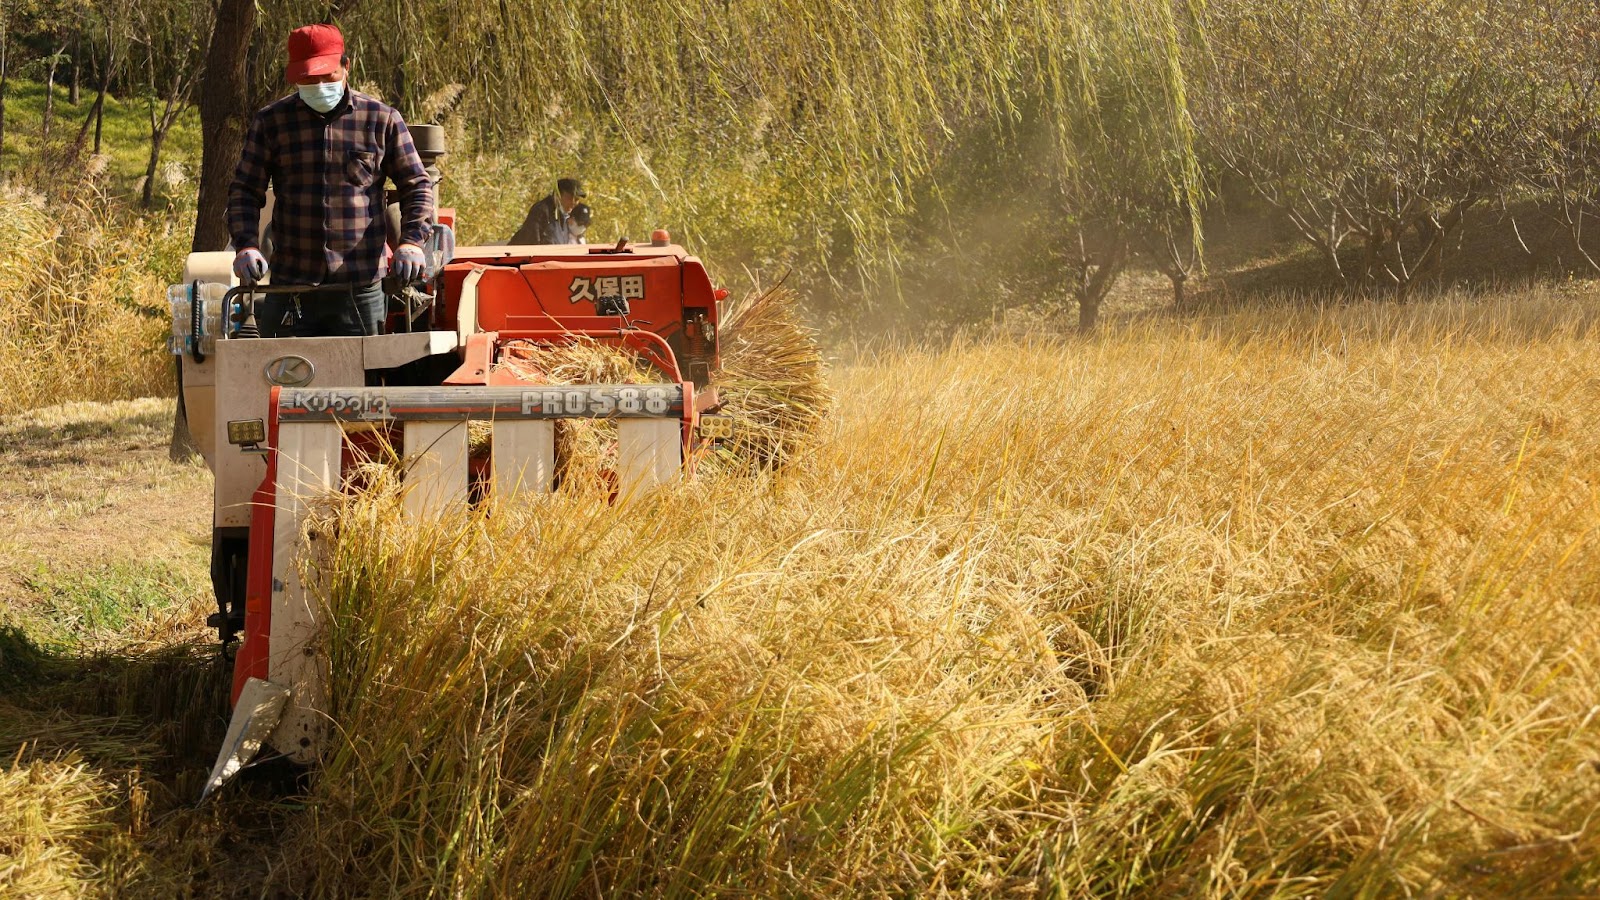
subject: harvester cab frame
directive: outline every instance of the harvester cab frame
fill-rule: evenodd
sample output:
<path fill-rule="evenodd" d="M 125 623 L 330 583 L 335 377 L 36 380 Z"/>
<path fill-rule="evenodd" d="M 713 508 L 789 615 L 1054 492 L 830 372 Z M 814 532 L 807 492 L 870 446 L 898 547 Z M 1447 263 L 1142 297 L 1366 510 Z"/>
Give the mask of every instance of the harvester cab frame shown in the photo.
<path fill-rule="evenodd" d="M 316 760 L 326 743 L 326 663 L 319 644 L 322 614 L 305 577 L 305 520 L 319 495 L 353 489 L 355 468 L 379 447 L 396 448 L 406 513 L 423 521 L 486 498 L 556 489 L 555 419 L 600 418 L 616 422 L 617 452 L 611 482 L 619 500 L 682 476 L 709 445 L 731 435 L 711 380 L 720 369 L 718 291 L 701 263 L 659 230 L 647 244 L 453 247 L 454 210 L 441 208 L 427 279 L 419 286 L 390 286 L 391 301 L 403 289 L 398 331 L 366 337 L 255 338 L 248 327 L 254 298 L 295 288 L 237 285 L 229 251 L 188 256 L 183 283 L 169 289 L 173 320 L 170 350 L 184 359 L 181 388 L 191 434 L 215 480 L 211 576 L 219 609 L 209 619 L 233 664 L 233 721 L 205 791 L 208 795 L 238 772 L 263 744 L 302 764 Z M 658 377 L 649 384 L 557 384 L 536 369 L 501 364 L 503 355 L 520 347 L 553 347 L 588 341 L 619 348 L 648 363 Z M 487 459 L 471 458 L 467 422 L 493 423 Z"/>

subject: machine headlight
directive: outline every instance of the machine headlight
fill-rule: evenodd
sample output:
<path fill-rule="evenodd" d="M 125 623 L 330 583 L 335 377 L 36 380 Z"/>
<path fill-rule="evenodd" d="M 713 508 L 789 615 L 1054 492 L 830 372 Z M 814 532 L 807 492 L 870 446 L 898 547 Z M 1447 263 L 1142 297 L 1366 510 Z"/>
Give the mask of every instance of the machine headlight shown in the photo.
<path fill-rule="evenodd" d="M 227 422 L 228 443 L 244 447 L 260 444 L 266 442 L 266 432 L 264 421 L 259 419 L 231 420 Z"/>

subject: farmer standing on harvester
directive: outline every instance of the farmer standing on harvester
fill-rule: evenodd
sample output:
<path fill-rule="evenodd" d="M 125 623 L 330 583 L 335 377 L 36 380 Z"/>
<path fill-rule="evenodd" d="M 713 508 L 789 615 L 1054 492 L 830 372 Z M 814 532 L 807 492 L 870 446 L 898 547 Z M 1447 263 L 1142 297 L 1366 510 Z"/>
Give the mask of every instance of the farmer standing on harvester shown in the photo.
<path fill-rule="evenodd" d="M 234 272 L 244 284 L 256 284 L 268 275 L 269 262 L 262 251 L 258 225 L 270 182 L 275 199 L 271 222 L 271 270 L 275 285 L 311 286 L 316 289 L 292 294 L 269 294 L 258 298 L 255 317 L 261 337 L 369 336 L 380 333 L 387 309 L 381 281 L 387 272 L 407 284 L 423 276 L 426 265 L 422 245 L 429 235 L 435 205 L 432 184 L 399 112 L 374 98 L 348 89 L 349 62 L 341 32 L 335 26 L 318 24 L 295 29 L 288 37 L 287 79 L 297 90 L 255 113 L 229 193 L 228 222 L 236 254 Z M 401 206 L 401 229 L 392 261 L 385 261 L 384 179 L 395 182 Z"/>

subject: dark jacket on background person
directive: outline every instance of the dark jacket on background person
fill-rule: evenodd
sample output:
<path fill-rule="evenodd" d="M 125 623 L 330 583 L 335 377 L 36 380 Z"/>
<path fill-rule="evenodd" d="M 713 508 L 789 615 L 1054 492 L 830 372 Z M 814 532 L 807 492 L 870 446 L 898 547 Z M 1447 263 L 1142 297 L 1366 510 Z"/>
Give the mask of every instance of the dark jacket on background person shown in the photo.
<path fill-rule="evenodd" d="M 533 204 L 522 224 L 507 243 L 511 245 L 544 244 L 566 243 L 565 216 L 559 204 L 557 194 L 553 193 Z"/>
<path fill-rule="evenodd" d="M 338 105 L 324 115 L 313 110 L 294 93 L 259 110 L 251 124 L 229 193 L 228 225 L 235 249 L 259 246 L 258 221 L 269 183 L 275 192 L 271 278 L 279 284 L 367 286 L 386 275 L 383 253 L 386 241 L 384 186 L 386 176 L 396 184 L 402 210 L 400 242 L 423 245 L 430 234 L 435 201 L 432 186 L 400 113 L 381 102 L 347 88 Z"/>

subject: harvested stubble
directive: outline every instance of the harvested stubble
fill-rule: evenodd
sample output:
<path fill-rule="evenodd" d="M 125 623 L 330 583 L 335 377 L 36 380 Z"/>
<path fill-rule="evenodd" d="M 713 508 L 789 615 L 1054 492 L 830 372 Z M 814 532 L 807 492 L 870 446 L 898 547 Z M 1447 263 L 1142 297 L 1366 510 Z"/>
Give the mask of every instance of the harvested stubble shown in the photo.
<path fill-rule="evenodd" d="M 0 773 L 0 895 L 36 898 L 77 897 L 82 886 L 92 881 L 98 871 L 93 859 L 99 835 L 110 830 L 104 813 L 105 797 L 113 791 L 94 770 L 73 753 L 53 758 L 23 759 L 28 749 L 25 745 Z"/>
<path fill-rule="evenodd" d="M 327 570 L 338 738 L 292 852 L 307 862 L 299 887 L 325 894 L 490 896 L 1051 894 L 1071 896 L 1580 896 L 1600 892 L 1600 436 L 1585 412 L 1600 407 L 1592 299 L 1531 297 L 1516 301 L 1248 314 L 1207 324 L 1146 326 L 1092 341 L 979 344 L 868 360 L 841 372 L 841 423 L 805 462 L 776 477 L 709 477 L 614 507 L 560 494 L 419 530 L 402 522 L 392 489 L 349 501 Z"/>
<path fill-rule="evenodd" d="M 41 650 L 16 631 L 0 630 L 0 684 L 12 690 L 0 709 L 0 897 L 157 897 L 227 895 L 229 887 L 209 882 L 207 871 L 244 828 L 265 816 L 251 809 L 263 803 L 261 793 L 242 793 L 200 810 L 192 805 L 209 767 L 209 750 L 220 741 L 225 718 L 228 682 L 212 648 L 181 644 L 145 654 L 58 655 Z"/>

